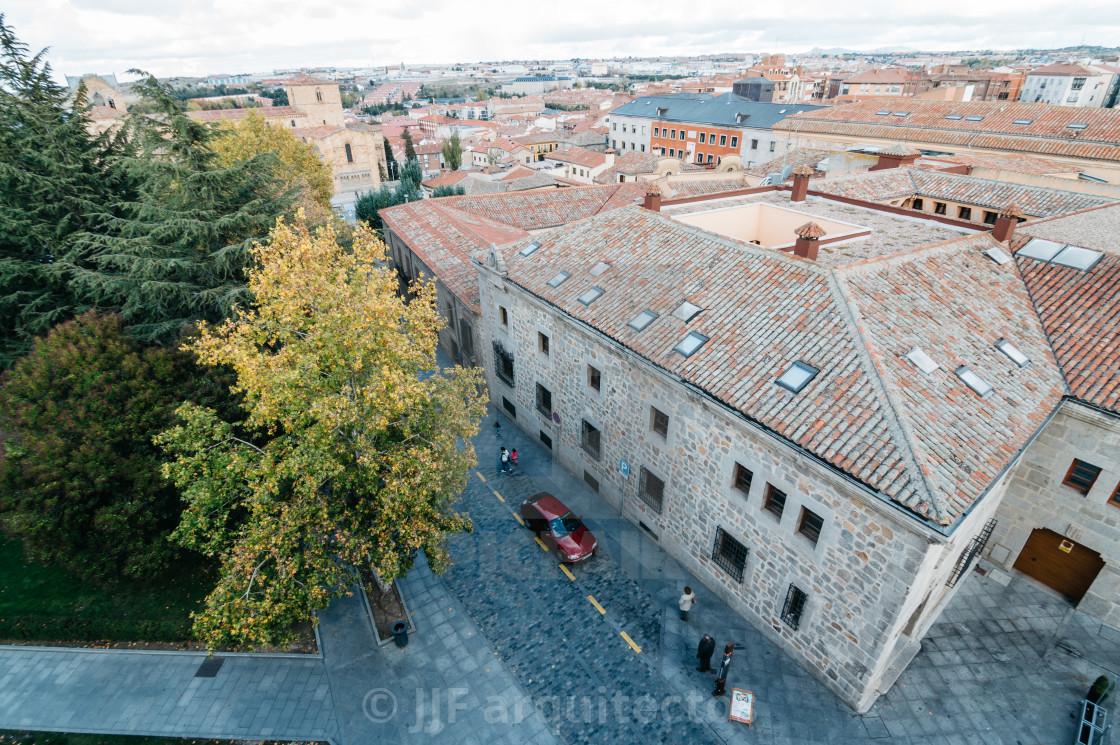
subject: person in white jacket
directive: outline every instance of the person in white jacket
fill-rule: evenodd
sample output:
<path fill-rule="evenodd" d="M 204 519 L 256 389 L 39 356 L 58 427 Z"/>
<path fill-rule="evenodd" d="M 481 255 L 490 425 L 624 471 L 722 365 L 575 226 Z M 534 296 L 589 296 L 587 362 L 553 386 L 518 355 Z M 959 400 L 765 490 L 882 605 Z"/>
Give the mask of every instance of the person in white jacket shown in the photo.
<path fill-rule="evenodd" d="M 697 603 L 696 597 L 693 593 L 690 587 L 686 586 L 679 600 L 680 619 L 687 622 L 689 610 Z"/>

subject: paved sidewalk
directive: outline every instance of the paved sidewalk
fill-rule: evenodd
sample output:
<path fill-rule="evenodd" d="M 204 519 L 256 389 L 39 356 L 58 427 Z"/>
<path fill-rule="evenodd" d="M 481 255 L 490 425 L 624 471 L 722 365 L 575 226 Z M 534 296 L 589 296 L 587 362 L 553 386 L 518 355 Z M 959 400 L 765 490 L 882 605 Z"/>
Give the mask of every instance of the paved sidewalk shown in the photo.
<path fill-rule="evenodd" d="M 228 738 L 328 740 L 336 737 L 336 727 L 322 660 L 314 656 L 306 659 L 265 655 L 225 657 L 215 677 L 195 677 L 207 656 L 203 653 L 149 653 L 112 650 L 96 651 L 59 648 L 0 647 L 0 729 L 16 729 L 147 735 L 189 735 L 210 738 Z"/>

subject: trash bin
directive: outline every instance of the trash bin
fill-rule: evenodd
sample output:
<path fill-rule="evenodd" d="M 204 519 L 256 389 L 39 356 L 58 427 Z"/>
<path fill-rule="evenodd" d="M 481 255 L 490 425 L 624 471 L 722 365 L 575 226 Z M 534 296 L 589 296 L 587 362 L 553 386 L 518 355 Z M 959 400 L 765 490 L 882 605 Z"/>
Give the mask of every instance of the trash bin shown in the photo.
<path fill-rule="evenodd" d="M 408 642 L 407 624 L 403 621 L 395 623 L 392 627 L 392 631 L 396 645 L 401 648 L 405 647 Z"/>

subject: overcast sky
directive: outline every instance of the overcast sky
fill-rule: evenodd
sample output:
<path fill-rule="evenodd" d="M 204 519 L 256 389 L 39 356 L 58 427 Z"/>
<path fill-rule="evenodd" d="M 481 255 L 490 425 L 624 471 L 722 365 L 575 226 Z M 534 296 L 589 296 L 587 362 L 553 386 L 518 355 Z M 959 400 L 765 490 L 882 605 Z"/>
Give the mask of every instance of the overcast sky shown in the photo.
<path fill-rule="evenodd" d="M 740 0 L 709 0 L 700 3 L 677 0 L 568 0 L 554 3 L 529 0 L 484 0 L 472 4 L 444 0 L 63 0 L 4 0 L 2 11 L 20 39 L 36 50 L 50 46 L 49 59 L 57 74 L 119 73 L 136 66 L 161 76 L 270 71 L 275 68 L 469 62 L 487 60 L 593 58 L 623 56 L 692 55 L 724 52 L 807 51 L 814 47 L 842 47 L 861 50 L 901 46 L 927 50 L 1063 46 L 1080 43 L 1106 45 L 1120 44 L 1120 1 L 986 0 L 944 0 L 921 3 L 879 0 L 843 3 L 826 0 L 757 3 Z"/>

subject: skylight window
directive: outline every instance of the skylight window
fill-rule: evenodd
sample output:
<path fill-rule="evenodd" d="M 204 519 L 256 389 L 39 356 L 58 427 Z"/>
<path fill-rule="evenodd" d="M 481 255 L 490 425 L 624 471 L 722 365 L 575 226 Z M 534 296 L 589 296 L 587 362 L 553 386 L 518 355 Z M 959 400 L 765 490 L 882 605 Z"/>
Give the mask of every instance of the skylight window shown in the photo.
<path fill-rule="evenodd" d="M 818 369 L 804 362 L 797 361 L 784 373 L 776 380 L 777 384 L 793 393 L 798 393 L 819 373 Z"/>
<path fill-rule="evenodd" d="M 953 120 L 959 120 L 963 119 L 963 116 L 958 114 L 951 114 L 946 116 L 946 119 Z"/>
<path fill-rule="evenodd" d="M 686 358 L 691 356 L 703 346 L 710 338 L 696 332 L 691 332 L 673 349 Z"/>
<path fill-rule="evenodd" d="M 593 287 L 581 294 L 578 298 L 579 302 L 586 306 L 588 306 L 601 296 L 604 292 L 604 290 L 598 287 Z"/>
<path fill-rule="evenodd" d="M 1000 248 L 998 247 L 992 247 L 982 252 L 992 260 L 999 265 L 1004 265 L 1012 261 L 1012 257 Z"/>
<path fill-rule="evenodd" d="M 978 122 L 984 120 L 984 116 L 974 115 L 966 117 L 966 121 L 974 122 Z"/>
<path fill-rule="evenodd" d="M 519 253 L 523 256 L 529 256 L 542 246 L 539 242 L 534 241 L 522 249 Z"/>
<path fill-rule="evenodd" d="M 1046 262 L 1051 260 L 1065 247 L 1064 244 L 1038 238 L 1032 238 L 1026 245 L 1019 249 L 1017 255 L 1021 257 L 1026 257 Z"/>
<path fill-rule="evenodd" d="M 1083 130 L 1087 129 L 1088 125 L 1087 123 L 1070 123 L 1067 128 L 1074 130 Z"/>
<path fill-rule="evenodd" d="M 570 273 L 561 271 L 551 279 L 548 283 L 549 286 L 554 288 L 558 287 L 571 276 Z"/>
<path fill-rule="evenodd" d="M 908 360 L 924 373 L 929 374 L 941 367 L 919 347 L 915 347 L 902 357 Z"/>
<path fill-rule="evenodd" d="M 687 323 L 704 309 L 687 301 L 686 301 L 674 311 L 672 315 L 682 321 Z"/>
<path fill-rule="evenodd" d="M 900 112 L 895 112 L 894 111 L 893 116 L 900 117 L 904 117 L 908 116 L 910 112 L 906 111 L 902 111 Z"/>
<path fill-rule="evenodd" d="M 876 114 L 878 116 L 888 116 L 892 113 L 889 111 L 884 111 L 877 111 Z"/>
<path fill-rule="evenodd" d="M 644 310 L 629 323 L 628 326 L 636 331 L 642 331 L 659 316 L 658 314 L 649 310 Z"/>
<path fill-rule="evenodd" d="M 1102 257 L 1102 253 L 1097 251 L 1075 246 L 1067 246 L 1052 258 L 1051 263 L 1069 267 L 1081 270 L 1087 270 L 1093 267 Z"/>
<path fill-rule="evenodd" d="M 1033 119 L 1017 119 L 1013 121 L 1013 124 L 1020 125 L 1029 125 L 1033 123 Z"/>
<path fill-rule="evenodd" d="M 979 376 L 967 367 L 962 365 L 954 371 L 955 375 L 962 380 L 965 384 L 982 398 L 986 399 L 991 396 L 994 390 L 990 385 Z"/>
<path fill-rule="evenodd" d="M 601 275 L 611 268 L 610 264 L 602 261 L 598 263 L 590 270 L 590 274 L 595 277 L 597 277 Z"/>
<path fill-rule="evenodd" d="M 1022 369 L 1030 365 L 1031 361 L 1029 357 L 1013 344 L 1005 339 L 1001 338 L 995 342 L 995 347 L 998 349 Z"/>

